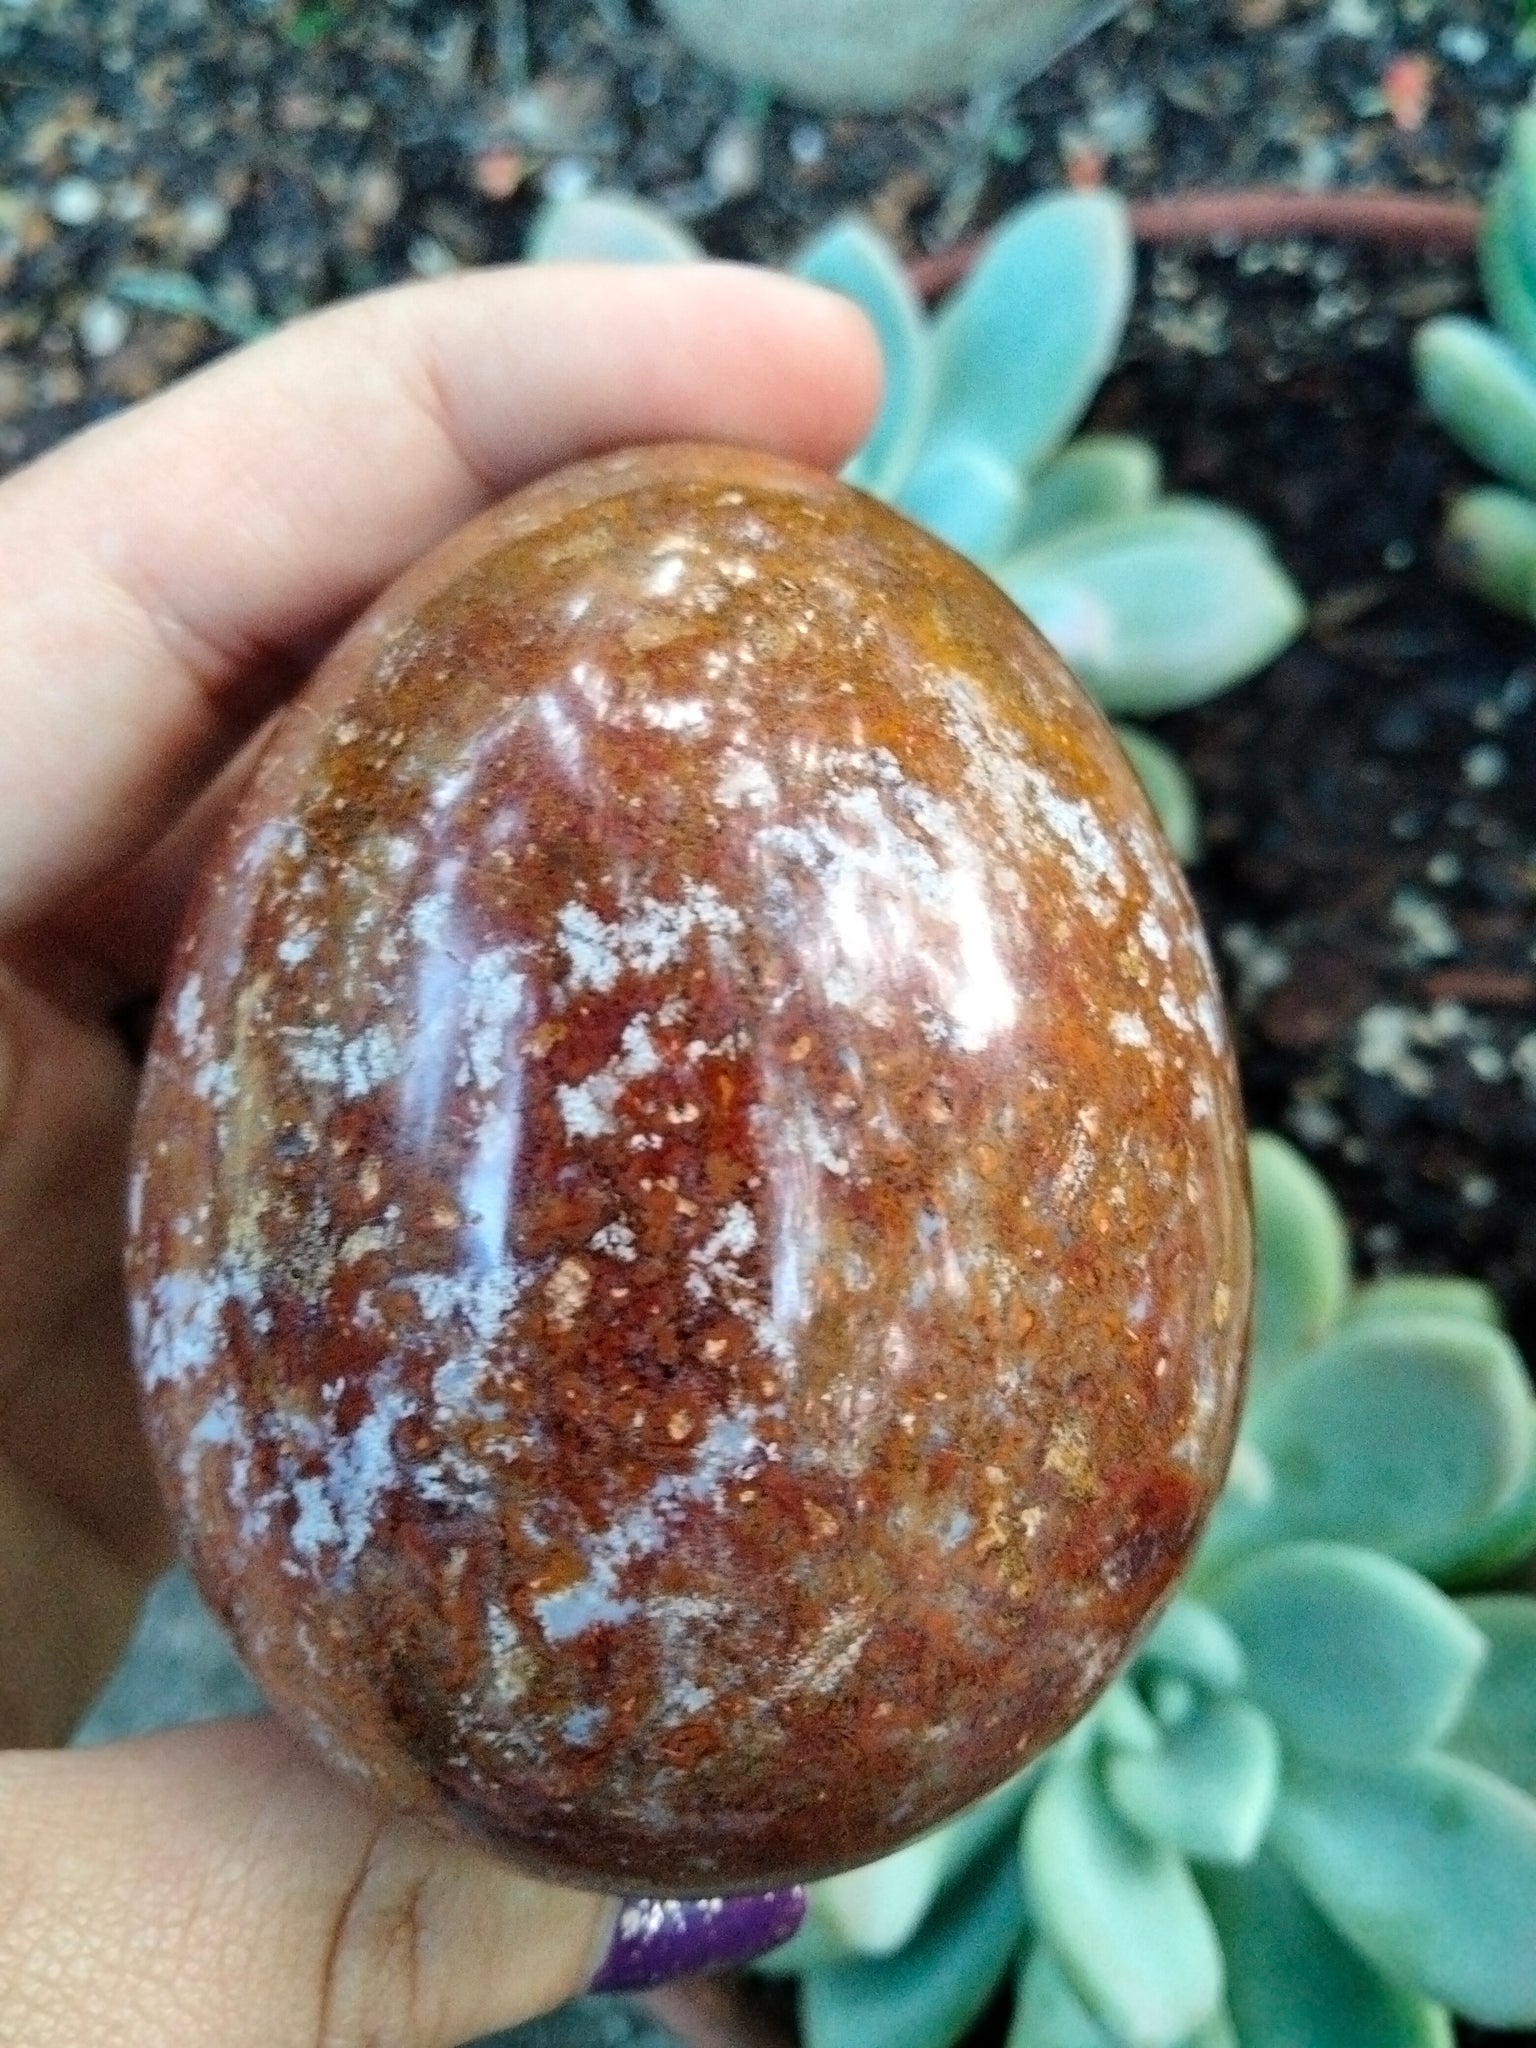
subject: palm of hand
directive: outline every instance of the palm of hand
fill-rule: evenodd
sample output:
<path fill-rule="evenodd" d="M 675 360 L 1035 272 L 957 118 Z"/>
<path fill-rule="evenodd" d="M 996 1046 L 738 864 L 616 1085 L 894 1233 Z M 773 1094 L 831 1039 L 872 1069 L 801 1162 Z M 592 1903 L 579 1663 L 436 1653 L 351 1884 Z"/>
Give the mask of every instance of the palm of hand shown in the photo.
<path fill-rule="evenodd" d="M 110 1668 L 150 1576 L 168 1557 L 167 1535 L 140 1430 L 126 1357 L 120 1268 L 125 1161 L 135 1085 L 132 1062 L 111 1026 L 38 991 L 13 970 L 0 968 L 0 1272 L 7 1276 L 0 1320 L 0 1637 L 8 1646 L 0 1668 L 0 1745 L 37 1746 L 63 1740 Z"/>

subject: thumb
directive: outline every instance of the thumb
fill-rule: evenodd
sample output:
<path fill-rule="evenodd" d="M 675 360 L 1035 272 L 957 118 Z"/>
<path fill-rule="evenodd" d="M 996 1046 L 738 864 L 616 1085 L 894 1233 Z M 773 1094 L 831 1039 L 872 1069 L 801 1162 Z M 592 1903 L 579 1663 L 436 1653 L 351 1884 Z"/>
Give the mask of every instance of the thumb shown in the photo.
<path fill-rule="evenodd" d="M 228 1721 L 84 1751 L 0 1754 L 0 2040 L 41 2048 L 75 2048 L 108 2038 L 122 2048 L 444 2048 L 551 2008 L 590 1981 L 614 1918 L 613 1903 L 524 1877 L 485 1849 L 382 1811 L 306 1754 L 274 1721 Z"/>

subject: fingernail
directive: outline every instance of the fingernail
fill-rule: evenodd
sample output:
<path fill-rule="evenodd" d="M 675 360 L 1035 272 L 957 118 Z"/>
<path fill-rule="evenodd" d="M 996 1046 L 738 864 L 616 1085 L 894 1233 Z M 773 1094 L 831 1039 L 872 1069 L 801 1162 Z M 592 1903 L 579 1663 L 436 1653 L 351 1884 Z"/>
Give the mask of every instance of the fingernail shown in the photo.
<path fill-rule="evenodd" d="M 797 1886 L 761 1894 L 693 1900 L 638 1898 L 622 1900 L 610 1945 L 588 1989 L 596 1993 L 644 1990 L 677 1977 L 740 1966 L 787 1941 L 801 1925 L 806 1909 L 806 1893 Z"/>

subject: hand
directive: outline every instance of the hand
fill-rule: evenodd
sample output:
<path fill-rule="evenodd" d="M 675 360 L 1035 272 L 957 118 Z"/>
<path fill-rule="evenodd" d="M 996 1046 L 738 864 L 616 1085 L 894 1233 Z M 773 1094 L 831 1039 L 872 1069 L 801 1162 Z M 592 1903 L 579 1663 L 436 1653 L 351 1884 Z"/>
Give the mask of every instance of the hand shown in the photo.
<path fill-rule="evenodd" d="M 147 1583 L 172 1550 L 138 1427 L 125 1353 L 119 1268 L 125 1156 L 136 1078 L 110 1018 L 155 988 L 189 883 L 243 776 L 264 722 L 345 624 L 400 569 L 492 498 L 571 457 L 624 443 L 688 436 L 751 443 L 832 465 L 868 423 L 877 374 L 873 342 L 849 306 L 766 273 L 703 266 L 609 272 L 560 268 L 490 271 L 376 295 L 308 319 L 65 446 L 0 488 L 0 1740 L 0 2039 L 34 2048 L 353 2048 L 439 2048 L 553 2005 L 588 1981 L 615 1918 L 612 1903 L 523 1879 L 490 1856 L 369 1806 L 265 1719 L 229 1722 L 77 1753 L 53 1753 L 115 1660 Z"/>

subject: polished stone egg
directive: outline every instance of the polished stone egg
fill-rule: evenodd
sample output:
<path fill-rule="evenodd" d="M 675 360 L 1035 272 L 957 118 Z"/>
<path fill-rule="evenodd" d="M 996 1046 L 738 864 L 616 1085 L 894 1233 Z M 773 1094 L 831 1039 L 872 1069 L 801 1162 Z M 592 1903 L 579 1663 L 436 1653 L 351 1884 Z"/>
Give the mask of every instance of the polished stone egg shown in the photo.
<path fill-rule="evenodd" d="M 1185 885 L 1111 732 L 1043 640 L 985 575 L 887 508 L 824 476 L 739 450 L 674 445 L 574 466 L 490 510 L 385 592 L 282 720 L 199 888 L 163 999 L 137 1127 L 128 1263 L 135 1357 L 159 1467 L 197 1577 L 271 1701 L 339 1766 L 416 1812 L 479 1832 L 529 1868 L 588 1887 L 682 1895 L 772 1885 L 872 1860 L 1007 1778 L 1086 1709 L 1173 1585 L 1221 1481 L 1238 1411 L 1251 1279 L 1246 1170 L 1232 1060 L 1213 971 Z"/>

